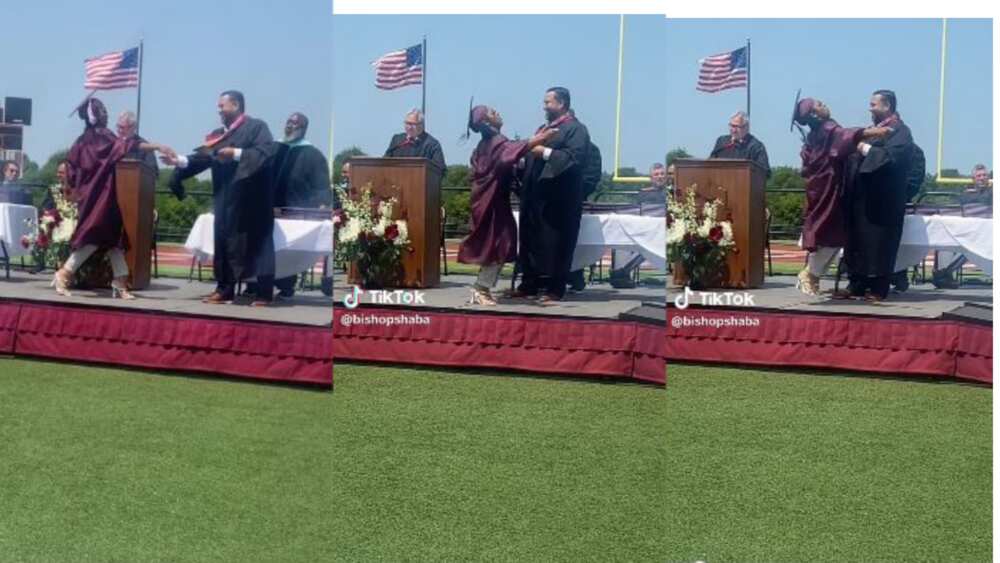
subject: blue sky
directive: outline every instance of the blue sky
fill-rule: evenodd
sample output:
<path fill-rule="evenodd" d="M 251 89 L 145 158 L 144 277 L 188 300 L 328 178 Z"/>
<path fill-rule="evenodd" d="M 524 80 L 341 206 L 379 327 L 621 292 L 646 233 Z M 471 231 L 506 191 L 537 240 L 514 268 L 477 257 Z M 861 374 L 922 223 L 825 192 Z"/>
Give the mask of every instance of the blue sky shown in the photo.
<path fill-rule="evenodd" d="M 667 20 L 664 25 L 667 38 L 663 64 L 669 79 L 663 103 L 667 106 L 667 143 L 670 148 L 681 146 L 698 157 L 707 156 L 716 137 L 725 133 L 728 116 L 745 106 L 746 92 L 743 88 L 709 95 L 694 90 L 699 58 L 739 47 L 751 38 L 751 131 L 766 144 L 772 164 L 798 165 L 801 140 L 787 130 L 796 89 L 826 102 L 842 125 L 863 125 L 870 122 L 867 106 L 871 91 L 889 87 L 898 94 L 900 113 L 928 158 L 928 171 L 936 171 L 941 31 L 941 20 Z M 943 168 L 958 168 L 966 175 L 977 161 L 992 167 L 993 112 L 992 33 L 990 20 L 949 20 Z"/>
<path fill-rule="evenodd" d="M 169 5 L 111 0 L 98 6 L 55 0 L 44 2 L 16 2 L 6 7 L 5 20 L 24 23 L 4 28 L 0 45 L 7 57 L 0 95 L 33 98 L 33 125 L 26 130 L 25 147 L 30 158 L 41 162 L 57 149 L 68 147 L 81 130 L 80 121 L 66 116 L 83 95 L 83 58 L 145 42 L 142 132 L 149 138 L 187 150 L 218 122 L 214 103 L 219 90 L 236 87 L 246 92 L 249 113 L 266 120 L 276 134 L 290 111 L 304 111 L 313 120 L 309 138 L 327 152 L 331 103 L 336 112 L 335 149 L 356 145 L 380 155 L 392 134 L 401 130 L 404 111 L 421 103 L 419 86 L 385 93 L 374 89 L 370 62 L 385 52 L 414 44 L 426 33 L 429 43 L 428 128 L 442 142 L 448 163 L 466 163 L 473 144 L 459 144 L 469 96 L 498 108 L 506 116 L 506 133 L 528 135 L 542 122 L 541 99 L 545 88 L 558 84 L 571 88 L 574 106 L 602 151 L 606 171 L 612 165 L 618 20 L 616 16 L 330 16 L 327 0 L 297 0 L 294 11 L 250 2 L 177 0 Z M 694 91 L 698 58 L 742 45 L 748 36 L 753 41 L 753 132 L 767 144 L 773 163 L 797 165 L 799 142 L 786 126 L 796 87 L 827 102 L 844 125 L 868 123 L 867 100 L 872 89 L 890 87 L 899 93 L 901 113 L 927 154 L 931 170 L 936 164 L 940 20 L 670 20 L 655 16 L 629 16 L 627 22 L 621 165 L 644 169 L 671 148 L 682 146 L 703 157 L 731 114 L 746 103 L 743 89 L 708 95 Z M 967 170 L 978 161 L 992 166 L 992 90 L 991 27 L 987 20 L 950 21 L 944 167 Z M 114 114 L 135 107 L 134 89 L 99 93 Z"/>
<path fill-rule="evenodd" d="M 43 2 L 4 2 L 4 22 L 19 22 L 5 25 L 0 44 L 5 61 L 0 95 L 33 98 L 33 124 L 25 132 L 25 150 L 32 160 L 43 161 L 56 150 L 68 147 L 82 130 L 82 121 L 66 116 L 87 92 L 83 88 L 84 58 L 136 45 L 142 36 L 145 43 L 141 127 L 143 136 L 188 151 L 220 122 L 215 108 L 218 92 L 233 87 L 246 94 L 248 114 L 266 120 L 277 137 L 289 113 L 301 110 L 311 118 L 309 138 L 326 152 L 330 118 L 331 50 L 332 44 L 329 0 L 296 0 L 294 12 L 265 2 L 176 0 L 167 3 L 112 0 L 93 3 L 48 0 Z M 122 109 L 135 109 L 136 91 L 131 89 L 97 93 L 115 117 Z"/>
<path fill-rule="evenodd" d="M 618 16 L 334 16 L 334 145 L 337 151 L 355 144 L 370 154 L 383 154 L 393 133 L 401 132 L 404 115 L 409 108 L 421 106 L 420 85 L 386 92 L 375 89 L 371 62 L 386 52 L 417 44 L 426 33 L 428 42 L 427 95 L 427 130 L 440 141 L 448 164 L 467 164 L 475 141 L 463 145 L 457 140 L 464 131 L 470 95 L 478 102 L 496 107 L 504 117 L 506 135 L 530 136 L 543 121 L 542 102 L 545 89 L 557 85 L 569 87 L 578 117 L 587 125 L 602 154 L 604 170 L 611 171 L 613 161 L 619 20 Z M 666 112 L 663 102 L 667 79 L 663 57 L 666 51 L 665 18 L 657 16 L 628 16 L 626 22 L 621 164 L 645 171 L 651 163 L 662 160 L 666 150 Z"/>

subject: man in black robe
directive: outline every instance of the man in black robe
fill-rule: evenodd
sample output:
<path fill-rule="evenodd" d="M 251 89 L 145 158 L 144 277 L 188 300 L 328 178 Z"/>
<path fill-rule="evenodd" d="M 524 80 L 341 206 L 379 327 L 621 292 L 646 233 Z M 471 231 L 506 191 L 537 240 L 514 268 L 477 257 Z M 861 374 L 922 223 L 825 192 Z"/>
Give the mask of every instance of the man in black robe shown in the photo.
<path fill-rule="evenodd" d="M 284 139 L 275 143 L 273 159 L 270 167 L 274 186 L 274 204 L 276 208 L 329 208 L 331 204 L 331 191 L 327 160 L 321 151 L 304 139 L 309 123 L 308 119 L 303 113 L 295 112 L 287 119 L 284 132 Z M 278 297 L 289 298 L 293 296 L 296 283 L 298 279 L 297 274 L 274 281 L 279 290 Z"/>
<path fill-rule="evenodd" d="M 570 92 L 563 87 L 553 87 L 546 92 L 543 102 L 547 123 L 538 130 L 557 129 L 558 133 L 545 145 L 536 146 L 526 155 L 522 183 L 519 228 L 520 247 L 518 261 L 523 280 L 512 297 L 535 297 L 542 291 L 541 303 L 561 300 L 565 295 L 568 277 L 580 227 L 582 211 L 584 170 L 588 162 L 590 141 L 588 129 L 574 117 L 570 110 Z"/>
<path fill-rule="evenodd" d="M 136 136 L 140 143 L 147 143 L 147 140 L 138 135 L 137 126 L 137 117 L 135 113 L 130 111 L 123 111 L 119 116 L 116 125 L 116 133 L 119 138 L 126 139 Z M 150 151 L 142 151 L 137 146 L 124 157 L 141 161 L 154 172 L 157 178 L 159 174 L 159 168 L 157 162 L 155 153 Z"/>
<path fill-rule="evenodd" d="M 729 121 L 729 135 L 720 136 L 717 140 L 709 158 L 743 159 L 753 161 L 765 171 L 767 178 L 771 176 L 771 171 L 765 145 L 755 137 L 749 133 L 750 123 L 746 113 L 739 111 L 732 116 Z"/>
<path fill-rule="evenodd" d="M 858 150 L 848 160 L 846 180 L 845 208 L 847 212 L 848 234 L 845 250 L 845 262 L 849 272 L 848 293 L 853 297 L 866 297 L 879 302 L 887 297 L 903 228 L 908 181 L 914 144 L 910 130 L 902 121 L 898 114 L 895 94 L 888 90 L 878 90 L 870 98 L 870 111 L 876 127 L 887 127 L 891 131 L 885 137 L 858 144 Z"/>
<path fill-rule="evenodd" d="M 214 245 L 213 268 L 217 285 L 215 291 L 204 299 L 204 303 L 215 304 L 232 303 L 237 281 L 257 276 L 258 290 L 251 306 L 267 306 L 272 300 L 274 277 L 274 256 L 273 237 L 274 215 L 273 195 L 266 165 L 272 149 L 272 136 L 265 122 L 246 115 L 243 94 L 230 89 L 219 96 L 218 105 L 223 127 L 215 130 L 206 137 L 205 143 L 188 156 L 169 154 L 162 156 L 163 163 L 176 166 L 169 186 L 179 198 L 183 198 L 184 190 L 181 182 L 208 169 L 212 170 L 214 226 Z"/>
<path fill-rule="evenodd" d="M 424 115 L 421 111 L 413 109 L 404 117 L 404 132 L 393 136 L 385 153 L 384 157 L 421 157 L 429 160 L 432 174 L 432 179 L 440 188 L 440 183 L 443 179 L 446 169 L 445 161 L 440 143 L 432 136 L 425 131 Z"/>

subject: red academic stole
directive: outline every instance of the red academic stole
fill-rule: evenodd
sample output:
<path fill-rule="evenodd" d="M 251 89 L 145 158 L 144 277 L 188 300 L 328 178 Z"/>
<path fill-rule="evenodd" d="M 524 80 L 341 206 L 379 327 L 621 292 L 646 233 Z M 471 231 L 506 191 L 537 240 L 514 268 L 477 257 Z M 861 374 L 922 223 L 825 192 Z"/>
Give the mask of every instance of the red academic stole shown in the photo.
<path fill-rule="evenodd" d="M 204 144 L 197 150 L 206 151 L 211 151 L 213 147 L 217 145 L 226 139 L 246 121 L 246 114 L 241 114 L 228 128 L 224 129 L 222 133 L 210 133 L 206 135 Z"/>
<path fill-rule="evenodd" d="M 747 142 L 746 139 L 747 139 L 746 135 L 741 141 L 735 141 L 730 135 L 730 139 L 727 144 L 723 146 L 723 149 L 727 149 L 735 147 Z"/>
<path fill-rule="evenodd" d="M 536 134 L 548 129 L 552 129 L 556 128 L 560 125 L 574 119 L 570 113 L 566 113 L 561 116 L 551 123 L 547 123 L 538 128 Z"/>
<path fill-rule="evenodd" d="M 893 113 L 893 114 L 877 124 L 876 127 L 887 127 L 893 129 L 900 123 L 900 119 L 897 113 Z"/>

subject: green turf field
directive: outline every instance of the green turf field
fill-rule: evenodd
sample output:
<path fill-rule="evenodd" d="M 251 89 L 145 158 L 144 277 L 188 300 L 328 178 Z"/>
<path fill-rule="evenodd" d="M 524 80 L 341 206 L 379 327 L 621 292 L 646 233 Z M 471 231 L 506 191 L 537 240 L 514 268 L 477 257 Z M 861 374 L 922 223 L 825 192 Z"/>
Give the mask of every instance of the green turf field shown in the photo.
<path fill-rule="evenodd" d="M 118 561 L 535 560 L 659 560 L 664 548 L 664 392 L 653 386 L 339 365 L 334 392 L 226 381 L 0 359 L 0 559 L 24 561 Z"/>
<path fill-rule="evenodd" d="M 988 560 L 991 552 L 991 389 L 979 386 L 843 376 L 670 365 L 666 391 L 650 386 L 339 364 L 333 392 L 221 380 L 5 359 L 0 365 L 0 559 L 36 561 L 191 561 L 440 560 L 627 561 Z"/>
<path fill-rule="evenodd" d="M 669 535 L 665 560 L 703 561 L 990 561 L 992 537 L 992 389 L 958 384 L 671 365 L 668 369 L 666 396 L 667 460 L 665 470 L 669 510 L 663 515 Z"/>

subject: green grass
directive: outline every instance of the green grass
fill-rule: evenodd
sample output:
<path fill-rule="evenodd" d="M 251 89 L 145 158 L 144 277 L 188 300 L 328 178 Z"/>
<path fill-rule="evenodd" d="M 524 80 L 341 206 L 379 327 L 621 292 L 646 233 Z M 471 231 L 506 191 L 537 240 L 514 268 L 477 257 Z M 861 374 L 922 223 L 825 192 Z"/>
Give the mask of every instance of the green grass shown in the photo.
<path fill-rule="evenodd" d="M 137 561 L 491 560 L 634 561 L 989 560 L 991 552 L 991 389 L 968 385 L 671 364 L 666 391 L 648 386 L 337 364 L 334 392 L 9 359 L 0 362 L 0 559 L 34 561 L 120 560 Z"/>
<path fill-rule="evenodd" d="M 650 386 L 338 365 L 334 392 L 18 360 L 0 360 L 0 559 L 26 561 L 123 561 L 530 560 L 661 560 L 664 539 L 664 391 Z"/>
<path fill-rule="evenodd" d="M 669 510 L 663 514 L 669 537 L 665 560 L 757 561 L 989 561 L 991 556 L 992 512 L 991 389 L 966 385 L 672 365 L 668 366 L 666 418 L 668 456 L 665 472 Z"/>

